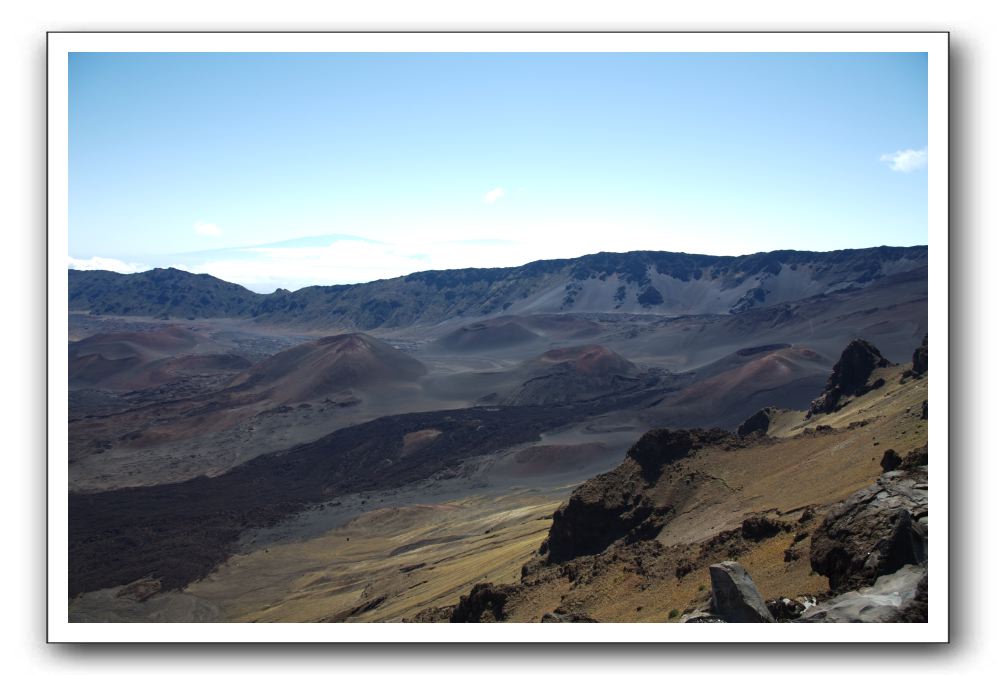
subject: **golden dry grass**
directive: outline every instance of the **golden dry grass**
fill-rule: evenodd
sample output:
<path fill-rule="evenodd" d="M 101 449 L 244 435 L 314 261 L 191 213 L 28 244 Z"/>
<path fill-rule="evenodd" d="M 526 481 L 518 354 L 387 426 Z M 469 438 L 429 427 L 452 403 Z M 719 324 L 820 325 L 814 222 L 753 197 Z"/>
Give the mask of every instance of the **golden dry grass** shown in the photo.
<path fill-rule="evenodd" d="M 526 494 L 492 498 L 471 498 L 439 505 L 392 508 L 370 512 L 342 527 L 318 538 L 270 547 L 247 555 L 236 555 L 207 579 L 189 586 L 186 592 L 217 603 L 227 619 L 235 621 L 308 621 L 339 620 L 380 621 L 407 618 L 428 607 L 452 605 L 477 582 L 515 583 L 522 565 L 533 555 L 549 529 L 549 516 L 559 503 L 555 500 Z M 369 611 L 351 612 L 381 598 Z"/>

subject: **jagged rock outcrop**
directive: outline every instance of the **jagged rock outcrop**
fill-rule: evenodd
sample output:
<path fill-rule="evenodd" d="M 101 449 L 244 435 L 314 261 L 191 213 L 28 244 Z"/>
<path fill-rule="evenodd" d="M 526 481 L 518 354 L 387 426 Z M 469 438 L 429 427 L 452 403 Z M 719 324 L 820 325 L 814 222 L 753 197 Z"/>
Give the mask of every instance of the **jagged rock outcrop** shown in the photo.
<path fill-rule="evenodd" d="M 742 437 L 755 433 L 766 434 L 769 428 L 777 408 L 766 407 L 753 414 L 742 423 L 740 425 L 737 430 L 737 434 Z"/>
<path fill-rule="evenodd" d="M 775 621 L 762 598 L 749 574 L 740 563 L 733 561 L 726 561 L 709 567 L 712 590 L 711 612 L 729 623 L 770 623 Z"/>
<path fill-rule="evenodd" d="M 925 333 L 921 346 L 916 349 L 913 354 L 911 372 L 915 375 L 922 375 L 926 373 L 928 369 L 928 349 L 927 336 Z"/>
<path fill-rule="evenodd" d="M 926 601 L 927 585 L 927 573 L 924 567 L 908 565 L 890 574 L 880 576 L 873 585 L 847 592 L 805 610 L 797 621 L 807 623 L 858 623 L 907 622 L 927 621 Z"/>
<path fill-rule="evenodd" d="M 925 521 L 927 514 L 926 476 L 921 472 L 894 471 L 883 475 L 871 486 L 857 492 L 830 508 L 823 523 L 813 532 L 810 556 L 811 569 L 829 578 L 830 588 L 837 592 L 851 590 L 873 583 L 878 577 L 895 572 L 908 564 L 920 565 L 925 563 L 927 555 Z"/>
<path fill-rule="evenodd" d="M 500 622 L 505 619 L 505 605 L 515 591 L 515 587 L 507 585 L 497 585 L 490 583 L 479 583 L 474 586 L 468 595 L 461 597 L 450 618 L 450 623 L 489 623 Z"/>
<path fill-rule="evenodd" d="M 687 456 L 697 449 L 721 444 L 733 439 L 729 433 L 720 429 L 675 429 L 661 428 L 648 431 L 630 449 L 626 455 L 638 463 L 644 476 L 651 481 L 659 477 L 662 468 Z"/>
<path fill-rule="evenodd" d="M 807 418 L 817 414 L 833 412 L 840 409 L 843 397 L 861 395 L 885 383 L 880 379 L 869 383 L 869 378 L 875 369 L 894 365 L 883 357 L 876 347 L 863 339 L 855 339 L 845 348 L 833 369 L 823 393 L 812 402 Z"/>
<path fill-rule="evenodd" d="M 672 514 L 673 504 L 657 504 L 647 490 L 661 478 L 665 467 L 674 463 L 700 448 L 736 440 L 729 433 L 721 430 L 683 430 L 657 429 L 646 433 L 627 453 L 627 458 L 614 470 L 585 482 L 574 491 L 568 501 L 555 512 L 549 535 L 541 550 L 549 555 L 550 562 L 563 562 L 579 556 L 599 553 L 618 540 L 624 539 L 629 542 L 651 539 L 657 535 Z"/>

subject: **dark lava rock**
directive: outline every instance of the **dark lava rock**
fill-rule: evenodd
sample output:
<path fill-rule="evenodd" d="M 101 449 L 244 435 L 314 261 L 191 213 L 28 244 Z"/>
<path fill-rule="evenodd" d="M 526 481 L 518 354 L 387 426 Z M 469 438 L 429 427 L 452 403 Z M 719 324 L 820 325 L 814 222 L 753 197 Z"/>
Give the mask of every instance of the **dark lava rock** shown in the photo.
<path fill-rule="evenodd" d="M 750 516 L 744 520 L 741 527 L 742 531 L 742 535 L 745 540 L 756 542 L 769 538 L 789 529 L 790 525 L 786 523 L 772 519 L 762 515 L 763 516 Z"/>
<path fill-rule="evenodd" d="M 753 414 L 740 425 L 737 430 L 737 434 L 742 437 L 755 433 L 766 434 L 768 430 L 776 409 L 771 407 L 766 407 Z"/>
<path fill-rule="evenodd" d="M 741 623 L 774 622 L 774 618 L 766 606 L 750 576 L 741 564 L 732 560 L 709 566 L 712 589 L 711 612 L 731 623 Z"/>
<path fill-rule="evenodd" d="M 890 472 L 899 468 L 902 463 L 902 459 L 894 449 L 887 449 L 884 454 L 880 462 L 883 472 Z"/>
<path fill-rule="evenodd" d="M 909 564 L 924 564 L 927 554 L 925 529 L 917 520 L 927 512 L 927 491 L 914 486 L 923 484 L 923 475 L 894 471 L 883 475 L 871 486 L 857 492 L 829 509 L 823 522 L 813 534 L 810 555 L 811 566 L 814 571 L 828 577 L 831 590 L 844 591 L 873 583 L 879 576 L 892 573 Z"/>
<path fill-rule="evenodd" d="M 921 346 L 916 349 L 913 354 L 911 372 L 915 375 L 922 375 L 928 371 L 928 355 L 927 336 L 925 333 Z"/>
<path fill-rule="evenodd" d="M 655 538 L 673 513 L 671 504 L 657 504 L 646 489 L 660 479 L 665 467 L 687 456 L 697 449 L 729 441 L 735 437 L 721 430 L 679 430 L 657 429 L 646 433 L 629 451 L 626 459 L 616 469 L 585 482 L 574 491 L 568 501 L 555 512 L 545 548 L 550 562 L 559 563 L 581 556 L 599 553 L 618 540 L 624 540 L 631 543 Z"/>
<path fill-rule="evenodd" d="M 732 437 L 729 433 L 720 429 L 677 429 L 659 428 L 645 433 L 628 451 L 627 456 L 633 459 L 639 464 L 646 480 L 655 480 L 660 474 L 663 467 L 687 456 L 694 450 L 723 443 Z"/>
<path fill-rule="evenodd" d="M 881 355 L 878 349 L 865 340 L 858 339 L 853 341 L 845 348 L 833 369 L 823 393 L 812 402 L 808 416 L 838 410 L 841 399 L 847 396 L 861 395 L 880 385 L 877 381 L 869 387 L 868 382 L 869 377 L 876 368 L 893 365 Z"/>
<path fill-rule="evenodd" d="M 552 562 L 563 562 L 580 556 L 600 553 L 615 541 L 625 538 L 631 541 L 653 538 L 663 527 L 670 512 L 670 508 L 657 506 L 641 492 L 627 490 L 626 485 L 598 484 L 592 485 L 584 484 L 573 493 L 569 501 L 555 512 L 546 545 L 546 549 Z"/>
<path fill-rule="evenodd" d="M 489 583 L 481 583 L 474 586 L 469 594 L 461 597 L 450 618 L 450 623 L 491 623 L 503 621 L 505 617 L 504 608 L 516 587 L 507 585 L 496 585 Z"/>
<path fill-rule="evenodd" d="M 922 404 L 921 415 L 921 419 L 926 420 L 928 419 L 928 401 L 924 400 Z"/>
<path fill-rule="evenodd" d="M 765 604 L 769 611 L 777 622 L 787 622 L 795 620 L 802 614 L 805 609 L 804 605 L 798 601 L 783 597 L 776 599 L 767 601 Z"/>

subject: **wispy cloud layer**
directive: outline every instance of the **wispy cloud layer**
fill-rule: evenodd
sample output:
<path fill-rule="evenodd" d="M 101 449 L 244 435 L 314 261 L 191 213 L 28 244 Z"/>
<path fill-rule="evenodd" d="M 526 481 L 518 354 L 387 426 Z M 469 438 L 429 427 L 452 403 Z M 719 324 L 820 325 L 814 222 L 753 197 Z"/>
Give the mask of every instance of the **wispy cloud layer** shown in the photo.
<path fill-rule="evenodd" d="M 151 269 L 150 266 L 138 263 L 129 263 L 116 259 L 99 257 L 95 256 L 88 259 L 79 259 L 68 256 L 68 265 L 69 269 L 83 270 L 104 270 L 122 273 L 131 273 L 145 271 Z"/>
<path fill-rule="evenodd" d="M 216 223 L 208 223 L 198 222 L 194 224 L 194 229 L 198 235 L 212 237 L 216 237 L 221 236 L 222 232 L 221 228 Z"/>
<path fill-rule="evenodd" d="M 496 187 L 491 190 L 485 193 L 482 200 L 486 203 L 491 204 L 495 203 L 497 200 L 505 196 L 506 192 L 504 188 L 500 187 Z"/>
<path fill-rule="evenodd" d="M 460 229 L 461 238 L 454 239 L 452 226 L 415 228 L 384 240 L 373 240 L 353 235 L 310 236 L 251 246 L 237 246 L 179 253 L 143 254 L 141 264 L 111 258 L 69 259 L 69 267 L 77 269 L 106 269 L 124 273 L 144 271 L 153 267 L 172 267 L 193 273 L 205 273 L 259 292 L 270 292 L 278 288 L 294 290 L 313 285 L 350 284 L 397 277 L 424 270 L 439 270 L 474 267 L 485 268 L 518 266 L 541 259 L 574 257 L 601 251 L 658 250 L 696 251 L 700 227 L 690 220 L 685 227 L 663 227 L 654 220 L 622 230 L 611 220 L 594 219 L 583 221 L 572 219 L 524 221 L 500 231 L 488 226 Z M 752 240 L 726 236 L 723 241 L 724 248 L 711 251 L 720 254 L 740 254 L 756 245 Z M 569 231 L 575 236 L 565 238 L 563 233 Z"/>
<path fill-rule="evenodd" d="M 928 158 L 928 152 L 926 147 L 919 149 L 907 149 L 898 151 L 893 153 L 885 154 L 880 157 L 881 161 L 888 163 L 893 171 L 908 173 L 926 167 Z"/>

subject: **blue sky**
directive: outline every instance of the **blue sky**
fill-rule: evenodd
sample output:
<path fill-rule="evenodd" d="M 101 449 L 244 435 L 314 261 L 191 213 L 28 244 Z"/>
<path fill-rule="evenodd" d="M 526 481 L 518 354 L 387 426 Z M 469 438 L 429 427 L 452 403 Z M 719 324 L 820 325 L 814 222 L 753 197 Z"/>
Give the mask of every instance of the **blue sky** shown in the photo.
<path fill-rule="evenodd" d="M 921 54 L 77 54 L 70 55 L 70 266 L 128 271 L 168 265 L 215 275 L 261 291 L 392 277 L 422 269 L 509 265 L 607 250 L 651 249 L 732 255 L 786 248 L 815 250 L 926 243 L 927 57 Z"/>

